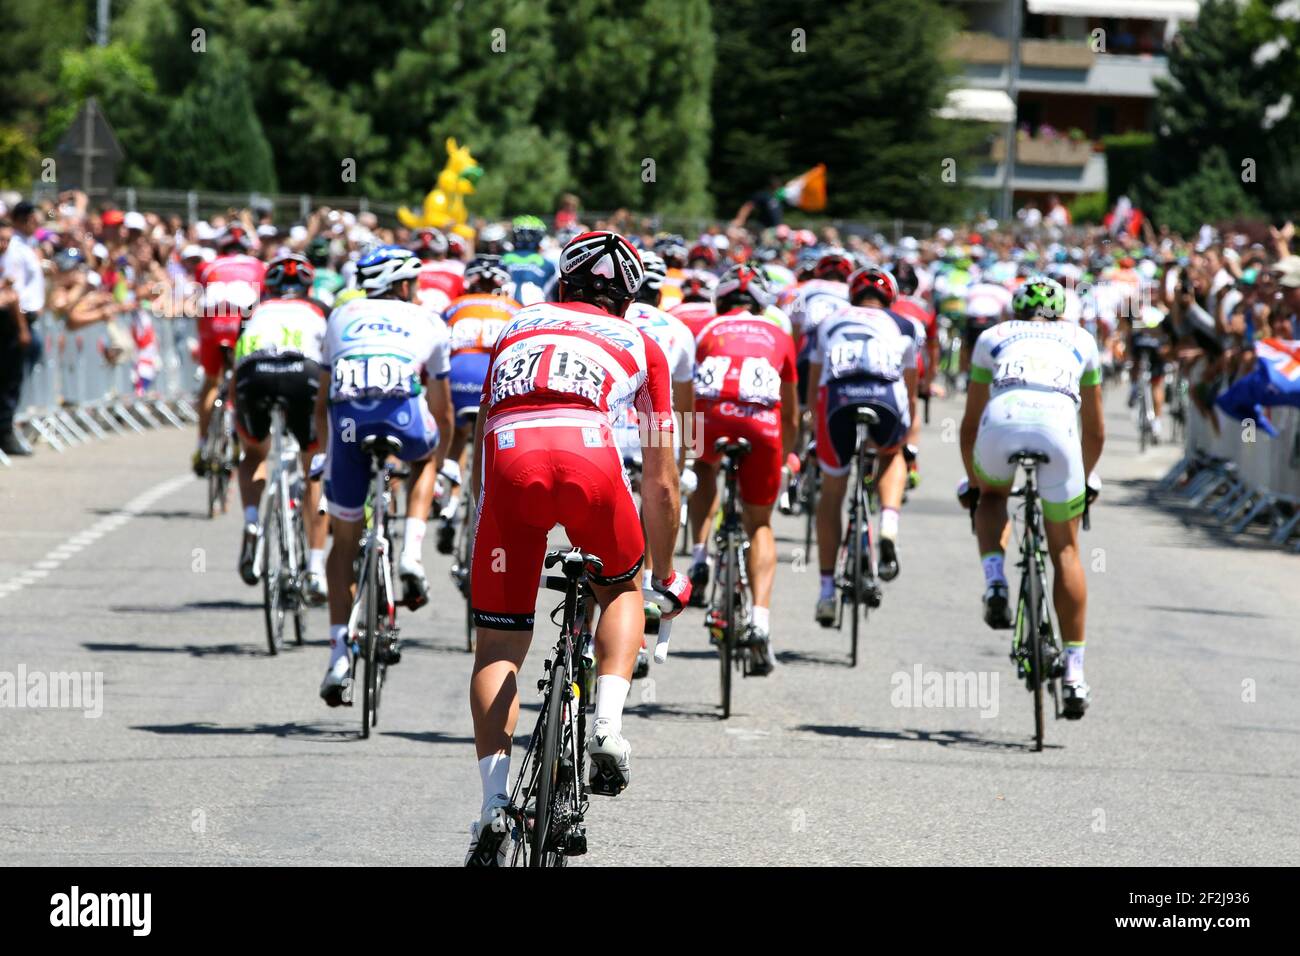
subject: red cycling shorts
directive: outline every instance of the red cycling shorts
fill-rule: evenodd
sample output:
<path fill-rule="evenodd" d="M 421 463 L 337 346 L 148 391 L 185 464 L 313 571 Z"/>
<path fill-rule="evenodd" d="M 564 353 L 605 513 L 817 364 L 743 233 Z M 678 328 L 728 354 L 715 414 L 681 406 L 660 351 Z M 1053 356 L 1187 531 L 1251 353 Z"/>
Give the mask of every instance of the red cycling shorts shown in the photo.
<path fill-rule="evenodd" d="M 477 626 L 531 632 L 548 535 L 555 525 L 564 526 L 571 544 L 603 560 L 601 583 L 629 580 L 641 570 L 645 547 L 638 509 L 624 474 L 622 459 L 607 419 L 598 412 L 568 409 L 540 412 L 505 413 L 488 420 L 485 427 L 478 508 L 471 573 L 472 615 Z"/>
<path fill-rule="evenodd" d="M 769 506 L 775 503 L 780 490 L 782 462 L 782 430 L 779 406 L 770 407 L 742 402 L 697 399 L 694 411 L 703 416 L 704 448 L 698 459 L 707 464 L 718 464 L 722 456 L 713 449 L 718 438 L 748 439 L 752 450 L 741 460 L 738 473 L 738 485 L 741 499 L 746 505 Z"/>
<path fill-rule="evenodd" d="M 242 318 L 239 312 L 232 310 L 229 315 L 200 316 L 197 323 L 199 343 L 198 356 L 200 364 L 207 376 L 216 379 L 223 373 L 222 345 L 233 349 L 240 335 Z"/>

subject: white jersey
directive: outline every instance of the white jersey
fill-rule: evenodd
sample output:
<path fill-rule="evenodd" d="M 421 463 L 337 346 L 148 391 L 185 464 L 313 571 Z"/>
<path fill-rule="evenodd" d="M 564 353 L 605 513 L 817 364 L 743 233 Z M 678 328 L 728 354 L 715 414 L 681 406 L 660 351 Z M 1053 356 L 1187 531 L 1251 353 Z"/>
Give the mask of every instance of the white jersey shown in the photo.
<path fill-rule="evenodd" d="M 984 282 L 978 282 L 968 287 L 965 292 L 965 315 L 983 318 L 999 318 L 1009 313 L 1013 298 L 1013 294 L 1003 286 Z"/>
<path fill-rule="evenodd" d="M 901 380 L 906 370 L 916 368 L 919 354 L 918 338 L 912 323 L 906 318 L 879 308 L 846 306 L 819 325 L 810 338 L 809 363 L 821 366 L 820 386 L 835 380 L 864 376 L 894 382 Z"/>
<path fill-rule="evenodd" d="M 237 366 L 250 359 L 292 354 L 321 364 L 327 323 L 319 308 L 304 299 L 271 299 L 258 305 L 244 324 L 235 348 L 235 361 Z"/>
<path fill-rule="evenodd" d="M 805 282 L 798 287 L 788 309 L 789 318 L 795 331 L 802 335 L 807 335 L 821 323 L 848 303 L 848 288 L 846 283 L 829 280 L 812 279 Z"/>
<path fill-rule="evenodd" d="M 972 354 L 971 382 L 990 384 L 992 396 L 1014 389 L 1030 389 L 1063 393 L 1069 396 L 1077 408 L 1081 403 L 1081 387 L 1098 385 L 1100 381 L 1100 359 L 1095 339 L 1080 326 L 1062 321 L 1031 321 L 1013 320 L 993 326 L 979 336 Z"/>
<path fill-rule="evenodd" d="M 693 382 L 695 369 L 695 339 L 690 330 L 680 319 L 656 307 L 638 302 L 629 305 L 624 317 L 653 339 L 663 351 L 668 364 L 672 382 L 676 383 Z"/>
<path fill-rule="evenodd" d="M 446 378 L 450 365 L 450 336 L 442 320 L 432 316 L 421 306 L 395 299 L 352 299 L 335 310 L 329 318 L 322 361 L 332 366 L 331 401 L 403 397 L 421 393 L 421 373 L 426 371 L 431 378 Z"/>

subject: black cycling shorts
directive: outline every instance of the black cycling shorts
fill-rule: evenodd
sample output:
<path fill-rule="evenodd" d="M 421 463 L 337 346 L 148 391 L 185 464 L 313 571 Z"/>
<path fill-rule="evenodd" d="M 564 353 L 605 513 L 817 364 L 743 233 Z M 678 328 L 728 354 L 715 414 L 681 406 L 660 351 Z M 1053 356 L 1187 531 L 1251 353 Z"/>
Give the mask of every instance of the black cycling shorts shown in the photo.
<path fill-rule="evenodd" d="M 997 317 L 967 316 L 963 327 L 962 338 L 964 344 L 973 349 L 977 340 L 982 333 L 997 324 Z"/>
<path fill-rule="evenodd" d="M 237 426 L 245 438 L 260 442 L 269 436 L 271 407 L 277 397 L 286 400 L 286 425 L 304 450 L 315 444 L 314 413 L 322 368 L 317 362 L 299 356 L 281 355 L 249 358 L 236 369 L 234 378 Z"/>

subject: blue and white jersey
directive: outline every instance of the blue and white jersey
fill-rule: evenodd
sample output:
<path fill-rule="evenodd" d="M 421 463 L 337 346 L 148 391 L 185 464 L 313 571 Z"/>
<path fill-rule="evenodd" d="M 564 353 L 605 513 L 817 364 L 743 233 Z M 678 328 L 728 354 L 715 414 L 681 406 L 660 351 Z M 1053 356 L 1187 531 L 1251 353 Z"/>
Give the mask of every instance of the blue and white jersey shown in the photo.
<path fill-rule="evenodd" d="M 821 366 L 820 386 L 833 381 L 864 376 L 892 382 L 900 381 L 907 370 L 916 368 L 919 354 L 918 338 L 912 323 L 904 317 L 880 308 L 847 306 L 819 324 L 810 336 L 809 363 Z"/>
<path fill-rule="evenodd" d="M 558 274 L 556 265 L 537 252 L 512 252 L 504 255 L 500 263 L 508 270 L 513 286 L 513 298 L 522 305 L 526 306 L 546 301 Z"/>
<path fill-rule="evenodd" d="M 331 370 L 332 378 L 329 398 L 333 402 L 413 396 L 422 393 L 421 372 L 433 378 L 446 378 L 450 367 L 450 336 L 444 323 L 420 306 L 395 299 L 366 299 L 351 300 L 333 311 L 329 318 L 323 352 L 323 361 Z"/>

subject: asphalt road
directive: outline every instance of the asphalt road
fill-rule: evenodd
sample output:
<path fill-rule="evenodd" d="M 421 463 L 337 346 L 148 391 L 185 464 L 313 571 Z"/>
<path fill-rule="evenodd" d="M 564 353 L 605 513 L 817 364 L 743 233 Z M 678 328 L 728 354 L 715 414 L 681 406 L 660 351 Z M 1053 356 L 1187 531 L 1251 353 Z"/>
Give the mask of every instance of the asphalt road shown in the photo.
<path fill-rule="evenodd" d="M 1294 796 L 1300 786 L 1299 559 L 1274 550 L 1234 546 L 1148 501 L 1148 486 L 1178 455 L 1164 446 L 1140 459 L 1120 395 L 1110 395 L 1110 440 L 1101 466 L 1107 485 L 1084 545 L 1091 569 L 1087 670 L 1095 701 L 1085 721 L 1050 723 L 1046 752 L 1033 753 L 1030 698 L 1012 678 L 1005 634 L 988 631 L 980 619 L 981 572 L 966 516 L 955 507 L 957 404 L 935 403 L 922 448 L 923 482 L 903 511 L 899 576 L 866 627 L 861 665 L 847 667 L 848 633 L 821 630 L 811 621 L 817 575 L 792 558 L 803 537 L 797 519 L 779 519 L 782 557 L 772 621 L 782 664 L 772 677 L 738 683 L 732 720 L 717 720 L 717 666 L 695 609 L 677 623 L 672 659 L 633 688 L 624 729 L 633 746 L 633 786 L 617 799 L 594 798 L 588 817 L 590 852 L 579 865 L 616 864 L 1155 864 L 1289 864 L 1300 846 Z M 237 518 L 205 519 L 205 487 L 185 474 L 192 436 L 169 429 L 21 461 L 0 476 L 0 675 L 82 671 L 103 676 L 98 718 L 74 709 L 0 707 L 0 862 L 19 864 L 460 864 L 480 795 L 466 694 L 471 661 L 462 644 L 463 605 L 430 541 L 425 558 L 436 593 L 432 605 L 403 619 L 406 655 L 387 687 L 377 736 L 358 740 L 360 712 L 326 709 L 315 693 L 327 659 L 324 611 L 313 611 L 308 645 L 271 660 L 265 650 L 258 592 L 236 575 Z M 919 706 L 899 689 L 920 672 L 975 673 L 991 694 L 984 705 Z M 525 686 L 537 676 L 552 634 L 543 627 L 526 665 Z M 537 701 L 526 699 L 521 732 L 535 719 Z"/>

